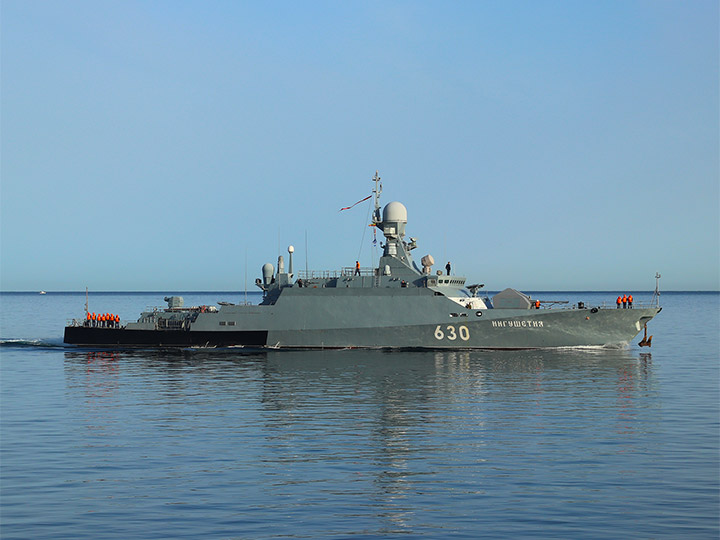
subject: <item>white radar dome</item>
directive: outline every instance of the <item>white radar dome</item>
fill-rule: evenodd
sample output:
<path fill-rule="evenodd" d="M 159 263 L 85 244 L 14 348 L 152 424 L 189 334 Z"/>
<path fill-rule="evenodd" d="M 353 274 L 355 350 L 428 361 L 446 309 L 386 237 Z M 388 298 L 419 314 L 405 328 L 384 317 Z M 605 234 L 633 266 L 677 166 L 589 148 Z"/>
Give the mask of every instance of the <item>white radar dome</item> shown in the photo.
<path fill-rule="evenodd" d="M 270 263 L 265 263 L 262 267 L 263 283 L 267 286 L 272 282 L 274 275 L 274 266 Z"/>
<path fill-rule="evenodd" d="M 384 207 L 383 212 L 383 222 L 400 222 L 407 223 L 407 209 L 402 203 L 395 201 L 389 203 Z"/>

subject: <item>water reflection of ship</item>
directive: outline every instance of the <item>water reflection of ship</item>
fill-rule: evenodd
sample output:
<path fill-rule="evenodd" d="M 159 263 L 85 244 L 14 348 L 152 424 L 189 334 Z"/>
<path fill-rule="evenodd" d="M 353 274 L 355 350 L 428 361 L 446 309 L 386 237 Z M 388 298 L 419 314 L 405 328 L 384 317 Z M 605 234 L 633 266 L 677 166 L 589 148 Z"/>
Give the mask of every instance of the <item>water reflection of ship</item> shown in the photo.
<path fill-rule="evenodd" d="M 206 404 L 221 403 L 224 411 L 243 412 L 234 419 L 228 416 L 227 434 L 256 429 L 260 465 L 267 477 L 266 491 L 291 496 L 297 482 L 307 482 L 308 471 L 326 489 L 354 482 L 350 489 L 368 494 L 369 504 L 382 509 L 388 531 L 403 531 L 415 507 L 407 501 L 410 496 L 428 489 L 428 484 L 443 478 L 446 470 L 466 467 L 476 472 L 485 465 L 501 471 L 506 448 L 523 455 L 523 444 L 547 444 L 549 435 L 571 436 L 573 429 L 561 424 L 567 420 L 579 424 L 586 444 L 595 440 L 593 421 L 618 452 L 633 451 L 633 435 L 648 427 L 642 397 L 653 393 L 653 371 L 650 356 L 626 350 L 439 351 L 393 352 L 377 350 L 273 351 L 245 356 L 231 349 L 164 353 L 124 351 L 107 358 L 94 353 L 66 352 L 66 376 L 75 387 L 84 388 L 90 425 L 103 425 L 110 429 L 120 420 L 113 414 L 119 380 L 131 385 L 134 377 L 123 376 L 123 370 L 142 375 L 143 386 L 151 381 L 155 404 L 185 404 L 189 393 Z M 189 408 L 184 405 L 173 410 L 172 422 L 187 426 Z"/>
<path fill-rule="evenodd" d="M 316 392 L 318 398 L 325 398 L 329 389 L 337 394 L 331 397 L 353 403 L 358 399 L 391 405 L 397 403 L 420 406 L 423 402 L 448 398 L 461 392 L 463 399 L 471 394 L 480 399 L 490 392 L 521 393 L 527 397 L 551 383 L 563 387 L 570 387 L 580 381 L 593 381 L 599 390 L 611 383 L 629 377 L 634 381 L 629 391 L 647 390 L 651 379 L 652 356 L 648 353 L 637 355 L 626 349 L 588 349 L 501 351 L 466 350 L 462 351 L 420 351 L 404 352 L 379 350 L 272 351 L 241 354 L 231 348 L 183 351 L 70 351 L 65 353 L 67 366 L 80 369 L 88 375 L 117 373 L 128 361 L 154 369 L 182 370 L 183 364 L 191 365 L 195 371 L 213 373 L 226 372 L 215 380 L 223 384 L 237 374 L 237 368 L 250 369 L 263 381 L 261 399 L 265 407 L 281 410 L 292 409 L 300 397 Z"/>
<path fill-rule="evenodd" d="M 403 502 L 404 498 L 419 491 L 443 469 L 469 465 L 456 459 L 497 462 L 498 434 L 505 437 L 514 432 L 538 435 L 541 439 L 554 431 L 566 431 L 560 416 L 576 417 L 588 429 L 586 418 L 601 415 L 602 430 L 617 441 L 619 452 L 632 450 L 632 434 L 636 429 L 638 402 L 652 387 L 652 373 L 649 355 L 636 356 L 626 349 L 610 350 L 551 351 L 463 351 L 392 353 L 377 351 L 268 352 L 263 372 L 263 407 L 282 414 L 272 414 L 266 428 L 278 436 L 267 442 L 267 452 L 290 467 L 314 458 L 314 443 L 326 450 L 319 454 L 325 460 L 334 450 L 326 445 L 339 442 L 338 451 L 345 451 L 352 440 L 352 456 L 342 455 L 364 465 L 366 479 L 375 486 L 374 499 L 384 508 L 389 527 L 402 530 L 408 511 Z M 457 457 L 445 441 L 462 442 L 461 457 Z"/>
<path fill-rule="evenodd" d="M 332 386 L 345 385 L 353 392 L 366 392 L 373 387 L 382 398 L 382 389 L 391 384 L 394 391 L 411 389 L 415 386 L 419 393 L 411 393 L 415 397 L 431 390 L 433 394 L 462 382 L 477 385 L 491 377 L 495 384 L 514 384 L 519 381 L 534 380 L 542 373 L 548 378 L 569 384 L 575 379 L 592 378 L 614 380 L 619 369 L 637 371 L 638 380 L 648 378 L 651 359 L 650 353 L 638 355 L 627 349 L 591 349 L 504 351 L 467 350 L 461 351 L 421 351 L 403 352 L 379 350 L 271 351 L 255 355 L 264 359 L 264 376 L 288 387 L 286 392 L 273 392 L 271 398 L 283 403 L 285 398 L 309 384 L 322 384 L 332 380 Z M 512 377 L 492 377 L 504 374 Z"/>
<path fill-rule="evenodd" d="M 251 377 L 262 379 L 261 400 L 265 407 L 281 410 L 292 409 L 302 397 L 316 393 L 315 397 L 325 399 L 328 391 L 334 392 L 332 398 L 351 405 L 357 401 L 400 405 L 401 409 L 409 404 L 419 408 L 423 403 L 446 399 L 456 396 L 481 400 L 490 393 L 519 394 L 529 398 L 536 392 L 543 392 L 550 383 L 561 390 L 591 380 L 599 392 L 615 381 L 615 389 L 623 388 L 623 395 L 647 390 L 651 380 L 652 357 L 648 352 L 637 355 L 626 349 L 588 349 L 501 351 L 466 350 L 462 351 L 421 351 L 405 352 L 378 350 L 270 351 L 242 355 L 232 348 L 188 351 L 70 351 L 65 353 L 67 366 L 79 369 L 91 379 L 96 374 L 103 376 L 120 371 L 130 362 L 135 366 L 179 372 L 187 364 L 194 370 L 214 374 L 206 383 L 235 381 L 239 366 Z M 629 378 L 633 381 L 630 388 L 618 382 Z"/>
<path fill-rule="evenodd" d="M 86 432 L 86 437 L 106 437 L 115 434 L 120 420 L 118 416 L 118 404 L 120 384 L 120 353 L 113 351 L 79 351 L 75 352 L 67 352 L 65 356 L 65 375 L 68 392 L 78 392 L 82 397 L 83 411 L 79 414 Z"/>

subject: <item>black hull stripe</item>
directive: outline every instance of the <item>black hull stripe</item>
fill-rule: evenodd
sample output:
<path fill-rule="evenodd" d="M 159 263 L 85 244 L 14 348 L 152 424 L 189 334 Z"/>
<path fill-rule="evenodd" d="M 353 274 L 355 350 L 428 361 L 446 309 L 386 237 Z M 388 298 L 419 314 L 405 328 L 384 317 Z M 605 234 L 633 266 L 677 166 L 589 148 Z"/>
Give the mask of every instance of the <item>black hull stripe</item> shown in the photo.
<path fill-rule="evenodd" d="M 267 339 L 267 331 L 225 331 L 221 332 L 203 331 L 168 330 L 134 330 L 69 326 L 65 328 L 64 342 L 68 344 L 83 345 L 102 345 L 111 346 L 116 345 L 139 346 L 265 346 Z"/>

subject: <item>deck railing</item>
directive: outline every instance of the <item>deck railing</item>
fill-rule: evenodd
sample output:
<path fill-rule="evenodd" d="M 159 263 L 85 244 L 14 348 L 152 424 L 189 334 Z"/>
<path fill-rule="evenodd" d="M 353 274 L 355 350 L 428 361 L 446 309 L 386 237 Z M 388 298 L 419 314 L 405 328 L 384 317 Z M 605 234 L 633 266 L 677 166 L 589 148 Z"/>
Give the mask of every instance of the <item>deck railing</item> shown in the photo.
<path fill-rule="evenodd" d="M 603 309 L 642 309 L 648 308 L 659 307 L 653 302 L 633 302 L 632 306 L 626 308 L 622 308 L 622 303 L 619 308 L 615 302 L 609 302 L 605 301 L 597 306 Z"/>
<path fill-rule="evenodd" d="M 599 304 L 583 302 L 568 303 L 565 305 L 558 305 L 558 303 L 554 303 L 551 305 L 547 305 L 549 302 L 545 302 L 546 305 L 542 305 L 543 301 L 541 301 L 541 309 L 550 310 L 573 310 L 582 309 L 589 310 L 595 308 L 604 309 L 643 309 L 657 307 L 655 303 L 651 302 L 634 302 L 632 307 L 623 308 L 622 305 L 618 308 L 617 307 L 615 302 L 611 302 L 605 301 Z M 584 304 L 579 308 L 579 303 Z M 529 309 L 535 309 L 533 306 Z"/>
<path fill-rule="evenodd" d="M 297 272 L 298 278 L 305 280 L 308 279 L 330 279 L 344 277 L 351 277 L 356 275 L 356 267 L 343 267 L 339 270 L 309 270 L 307 271 L 301 270 Z M 368 267 L 361 267 L 359 271 L 361 276 L 371 277 L 375 275 L 375 269 Z"/>
<path fill-rule="evenodd" d="M 81 327 L 85 326 L 89 327 L 106 328 L 115 328 L 124 327 L 127 321 L 120 320 L 119 324 L 114 322 L 115 326 L 111 326 L 107 322 L 104 327 L 100 322 L 94 321 L 87 321 L 87 319 L 81 318 L 66 319 L 66 326 Z"/>

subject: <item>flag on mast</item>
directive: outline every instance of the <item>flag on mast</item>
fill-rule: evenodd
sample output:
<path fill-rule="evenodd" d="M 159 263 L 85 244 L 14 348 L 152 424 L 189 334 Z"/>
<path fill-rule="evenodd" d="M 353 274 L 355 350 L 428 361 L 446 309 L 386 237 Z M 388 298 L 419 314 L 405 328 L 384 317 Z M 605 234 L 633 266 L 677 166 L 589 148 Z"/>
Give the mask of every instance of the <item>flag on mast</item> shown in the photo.
<path fill-rule="evenodd" d="M 350 206 L 341 208 L 339 211 L 341 211 L 349 209 L 371 198 L 373 196 L 371 195 L 370 195 L 365 198 L 357 202 Z"/>

